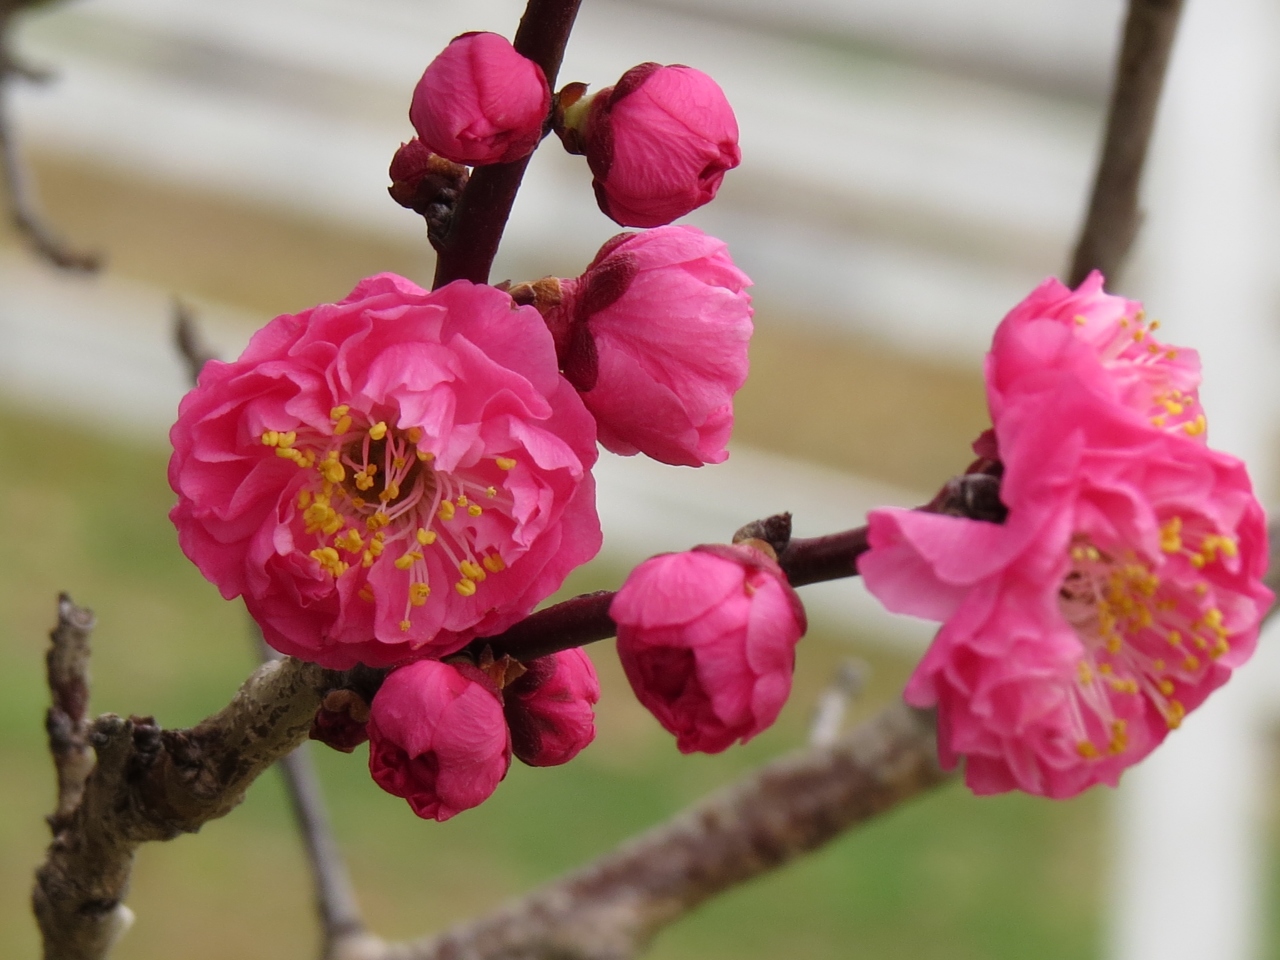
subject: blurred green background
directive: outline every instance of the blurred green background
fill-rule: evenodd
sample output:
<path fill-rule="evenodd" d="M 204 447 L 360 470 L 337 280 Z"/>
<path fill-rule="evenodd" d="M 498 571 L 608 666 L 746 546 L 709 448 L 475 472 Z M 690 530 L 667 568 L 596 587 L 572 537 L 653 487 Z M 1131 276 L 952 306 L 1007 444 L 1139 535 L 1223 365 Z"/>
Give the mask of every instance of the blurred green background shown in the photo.
<path fill-rule="evenodd" d="M 0 526 L 9 541 L 0 564 L 0 957 L 35 957 L 39 948 L 27 906 L 31 873 L 48 838 L 41 818 L 52 808 L 53 778 L 43 739 L 43 651 L 60 589 L 96 610 L 93 710 L 154 714 L 163 725 L 187 725 L 223 705 L 254 663 L 240 605 L 224 602 L 179 553 L 170 523 L 165 450 L 9 405 L 0 409 Z M 1106 874 L 1105 795 L 1057 804 L 1019 796 L 977 800 L 954 783 L 846 836 L 819 853 L 712 902 L 659 938 L 651 955 L 665 960 L 776 957 L 971 960 L 1085 958 L 1099 955 Z M 334 820 L 373 930 L 388 938 L 414 937 L 470 917 L 601 852 L 765 760 L 803 744 L 812 704 L 843 658 L 857 654 L 872 665 L 871 683 L 852 711 L 851 723 L 896 696 L 912 664 L 875 638 L 814 632 L 802 643 L 794 694 L 778 725 L 749 745 L 714 757 L 685 757 L 631 696 L 608 643 L 591 649 L 604 686 L 597 742 L 566 768 L 532 770 L 517 764 L 490 802 L 443 825 L 422 821 L 368 780 L 363 748 L 351 757 L 316 749 Z M 189 294 L 231 302 L 262 317 L 340 295 L 361 275 L 385 268 L 423 277 L 426 249 L 403 249 L 216 199 L 174 191 L 46 157 L 37 166 L 52 217 L 69 235 L 110 252 L 112 270 Z M 967 444 L 985 419 L 980 384 L 974 372 L 932 367 L 883 349 L 837 340 L 797 318 L 782 337 L 778 323 L 764 324 L 753 348 L 753 375 L 739 402 L 739 440 L 923 491 L 965 463 Z M 139 920 L 117 949 L 120 960 L 313 957 L 316 937 L 307 873 L 275 773 L 256 784 L 242 808 L 196 835 L 142 849 L 129 902 Z M 570 590 L 615 586 L 624 572 L 605 566 L 579 572 Z"/>

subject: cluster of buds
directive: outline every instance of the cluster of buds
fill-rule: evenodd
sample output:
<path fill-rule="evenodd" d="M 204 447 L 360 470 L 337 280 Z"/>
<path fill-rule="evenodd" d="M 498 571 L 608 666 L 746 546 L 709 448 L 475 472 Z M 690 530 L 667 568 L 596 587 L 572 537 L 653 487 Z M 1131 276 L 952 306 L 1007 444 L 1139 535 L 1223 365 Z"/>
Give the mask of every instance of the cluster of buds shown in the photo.
<path fill-rule="evenodd" d="M 590 94 L 586 83 L 569 83 L 553 97 L 542 69 L 496 33 L 476 32 L 460 35 L 427 67 L 413 94 L 409 115 L 417 135 L 412 150 L 433 155 L 447 163 L 472 167 L 522 161 L 531 154 L 546 133 L 553 129 L 570 153 L 584 155 L 593 178 L 592 185 L 601 211 L 621 226 L 649 228 L 665 225 L 714 199 L 726 172 L 741 162 L 736 118 L 721 88 L 706 74 L 684 65 L 641 64 L 625 72 L 617 83 Z M 393 198 L 414 210 L 448 200 L 425 163 L 409 164 L 399 156 L 391 172 Z"/>

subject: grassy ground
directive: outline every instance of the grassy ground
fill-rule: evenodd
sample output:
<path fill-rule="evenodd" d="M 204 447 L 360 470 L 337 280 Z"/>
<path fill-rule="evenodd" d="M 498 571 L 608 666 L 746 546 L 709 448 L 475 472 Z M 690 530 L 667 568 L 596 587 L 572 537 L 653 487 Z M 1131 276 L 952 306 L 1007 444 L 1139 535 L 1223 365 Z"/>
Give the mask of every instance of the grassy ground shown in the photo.
<path fill-rule="evenodd" d="M 93 709 L 155 714 L 163 724 L 188 724 L 223 704 L 252 665 L 243 614 L 237 605 L 223 602 L 180 555 L 165 514 L 172 499 L 164 479 L 165 452 L 95 439 L 67 427 L 0 410 L 0 442 L 8 467 L 0 473 L 0 525 L 10 542 L 0 561 L 0 957 L 34 957 L 38 948 L 27 912 L 28 878 L 46 840 L 41 819 L 52 803 L 51 775 L 42 740 L 41 654 L 59 588 L 96 609 Z M 950 960 L 1050 960 L 1096 956 L 1102 876 L 1102 795 L 1058 805 L 1018 796 L 978 801 L 951 785 L 845 837 L 822 852 L 709 905 L 659 938 L 652 955 L 664 960 L 777 957 Z M 371 921 L 384 936 L 411 936 L 460 919 L 608 848 L 748 768 L 800 743 L 811 702 L 840 658 L 856 651 L 873 662 L 874 680 L 859 709 L 865 714 L 894 694 L 910 666 L 870 644 L 818 634 L 803 643 L 795 695 L 777 727 L 749 745 L 716 757 L 684 757 L 631 697 L 607 644 L 592 651 L 605 685 L 597 743 L 564 769 L 532 770 L 517 764 L 492 801 L 443 825 L 416 820 L 403 803 L 380 792 L 366 776 L 362 757 L 317 752 L 333 813 Z M 118 950 L 119 960 L 311 957 L 313 940 L 308 883 L 276 778 L 268 774 L 234 815 L 193 836 L 142 850 L 130 902 L 140 919 Z M 606 569 L 578 577 L 577 587 L 612 584 L 619 572 Z"/>

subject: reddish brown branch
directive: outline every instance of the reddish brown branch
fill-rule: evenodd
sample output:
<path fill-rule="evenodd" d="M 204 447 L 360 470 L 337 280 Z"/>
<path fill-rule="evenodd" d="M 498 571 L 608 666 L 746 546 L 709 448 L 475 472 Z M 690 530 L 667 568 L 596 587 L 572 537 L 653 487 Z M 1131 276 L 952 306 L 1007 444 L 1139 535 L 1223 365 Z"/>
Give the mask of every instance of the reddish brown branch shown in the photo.
<path fill-rule="evenodd" d="M 1070 269 L 1069 282 L 1074 288 L 1093 268 L 1101 271 L 1113 285 L 1116 281 L 1141 223 L 1138 192 L 1171 50 L 1183 4 L 1181 0 L 1130 0 L 1113 86 L 1104 141 L 1088 209 Z"/>
<path fill-rule="evenodd" d="M 487 644 L 496 656 L 506 655 L 524 661 L 613 637 L 617 628 L 607 613 L 615 592 L 600 591 L 567 600 L 538 611 L 499 635 L 474 641 L 470 649 L 477 657 Z M 761 537 L 778 550 L 778 562 L 794 587 L 857 576 L 857 559 L 869 549 L 867 526 L 812 538 L 790 538 L 790 514 L 780 514 L 744 525 L 735 538 Z M 933 500 L 916 509 L 997 523 L 1004 520 L 1005 509 L 999 499 L 999 479 L 988 474 L 974 473 L 951 478 Z"/>
<path fill-rule="evenodd" d="M 476 283 L 486 283 L 514 201 L 530 157 L 510 163 L 488 165 L 475 168 L 457 204 L 448 232 L 440 241 L 433 287 L 437 288 L 458 279 L 466 279 Z M 513 44 L 516 50 L 539 65 L 553 90 L 568 40 L 581 0 L 529 0 Z"/>
<path fill-rule="evenodd" d="M 506 655 L 525 661 L 613 637 L 617 628 L 608 613 L 615 591 L 599 591 L 570 599 L 536 612 L 499 635 L 475 641 L 472 646 L 477 654 L 487 644 L 497 656 Z M 866 527 L 862 527 L 840 533 L 814 538 L 792 540 L 778 560 L 793 585 L 799 586 L 857 575 L 856 558 L 868 549 Z"/>
<path fill-rule="evenodd" d="M 662 929 L 706 900 L 822 846 L 849 829 L 947 780 L 937 764 L 931 716 L 896 702 L 857 729 L 825 747 L 812 748 L 768 764 L 589 865 L 551 883 L 473 923 L 416 943 L 390 946 L 379 960 L 624 960 L 635 955 Z"/>

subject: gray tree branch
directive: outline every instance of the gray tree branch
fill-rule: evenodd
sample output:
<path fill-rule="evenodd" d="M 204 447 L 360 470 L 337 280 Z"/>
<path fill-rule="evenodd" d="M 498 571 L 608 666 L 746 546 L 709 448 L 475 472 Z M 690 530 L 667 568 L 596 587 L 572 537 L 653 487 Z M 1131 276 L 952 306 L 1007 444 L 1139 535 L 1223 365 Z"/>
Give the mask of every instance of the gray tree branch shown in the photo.
<path fill-rule="evenodd" d="M 171 840 L 229 812 L 241 801 L 249 785 L 270 766 L 305 740 L 323 695 L 350 682 L 351 675 L 287 658 L 262 665 L 247 679 L 228 706 L 190 729 L 161 730 L 150 717 L 99 716 L 87 734 L 96 755 L 96 765 L 86 781 L 81 801 L 58 830 L 36 875 L 33 904 L 45 945 L 44 960 L 100 960 L 127 924 L 128 912 L 123 907 L 135 851 L 143 842 Z"/>
<path fill-rule="evenodd" d="M 39 210 L 34 188 L 20 152 L 10 109 L 11 90 L 15 80 L 45 82 L 52 78 L 50 72 L 28 66 L 12 52 L 11 31 L 20 10 L 37 5 L 40 0 L 0 0 L 0 173 L 7 196 L 10 220 L 23 238 L 37 255 L 60 269 L 82 272 L 97 271 L 102 260 L 98 254 L 73 249 L 54 233 Z"/>
<path fill-rule="evenodd" d="M 947 780 L 937 763 L 932 715 L 894 702 L 872 719 L 827 747 L 814 747 L 771 762 L 667 822 L 635 838 L 590 865 L 574 871 L 479 920 L 429 939 L 388 946 L 378 960 L 624 960 L 643 949 L 659 931 L 708 899 L 820 847 L 851 828 Z"/>

